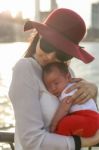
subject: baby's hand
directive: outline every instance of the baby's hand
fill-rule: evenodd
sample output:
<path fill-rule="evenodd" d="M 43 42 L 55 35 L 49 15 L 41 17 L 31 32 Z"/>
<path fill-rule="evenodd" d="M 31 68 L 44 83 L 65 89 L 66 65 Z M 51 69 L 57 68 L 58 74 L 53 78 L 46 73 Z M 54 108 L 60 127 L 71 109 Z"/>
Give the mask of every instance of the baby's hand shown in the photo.
<path fill-rule="evenodd" d="M 62 111 L 69 112 L 70 106 L 71 108 L 72 102 L 70 100 L 69 102 L 70 96 L 66 97 L 61 101 L 59 108 L 60 106 L 60 109 L 62 109 Z"/>
<path fill-rule="evenodd" d="M 67 97 L 63 99 L 60 103 L 53 118 L 51 124 L 49 128 L 50 130 L 50 132 L 54 132 L 56 129 L 58 122 L 66 115 L 67 115 L 70 108 L 72 104 L 73 103 L 68 103 L 68 101 Z"/>

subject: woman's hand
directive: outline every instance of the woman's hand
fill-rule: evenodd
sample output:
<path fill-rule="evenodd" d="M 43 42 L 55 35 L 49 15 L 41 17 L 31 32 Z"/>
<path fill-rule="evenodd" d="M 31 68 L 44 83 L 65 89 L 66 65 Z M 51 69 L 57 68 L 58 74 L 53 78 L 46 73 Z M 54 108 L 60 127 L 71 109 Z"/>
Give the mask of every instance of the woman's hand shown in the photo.
<path fill-rule="evenodd" d="M 83 79 L 79 78 L 73 78 L 69 81 L 72 83 L 75 82 L 75 84 L 74 84 L 69 88 L 67 88 L 69 89 L 65 92 L 68 93 L 75 89 L 78 89 L 71 97 L 69 100 L 70 101 L 74 101 L 75 104 L 80 104 L 84 103 L 91 98 L 97 99 L 96 98 L 98 89 L 95 84 L 89 82 Z"/>
<path fill-rule="evenodd" d="M 83 138 L 81 136 L 81 146 L 84 147 L 89 147 L 95 145 L 99 143 L 99 129 L 93 137 Z"/>

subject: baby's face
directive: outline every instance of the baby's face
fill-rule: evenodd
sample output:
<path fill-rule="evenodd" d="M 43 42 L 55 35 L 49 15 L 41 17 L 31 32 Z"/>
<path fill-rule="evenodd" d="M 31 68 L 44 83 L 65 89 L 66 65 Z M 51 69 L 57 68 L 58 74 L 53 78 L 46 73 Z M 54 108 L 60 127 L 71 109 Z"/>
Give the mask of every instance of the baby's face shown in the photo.
<path fill-rule="evenodd" d="M 60 96 L 61 93 L 66 86 L 66 85 L 68 82 L 68 80 L 65 73 L 60 72 L 60 70 L 58 68 L 54 67 L 52 71 L 49 73 L 44 75 L 44 82 L 49 92 L 50 92 L 56 96 Z"/>

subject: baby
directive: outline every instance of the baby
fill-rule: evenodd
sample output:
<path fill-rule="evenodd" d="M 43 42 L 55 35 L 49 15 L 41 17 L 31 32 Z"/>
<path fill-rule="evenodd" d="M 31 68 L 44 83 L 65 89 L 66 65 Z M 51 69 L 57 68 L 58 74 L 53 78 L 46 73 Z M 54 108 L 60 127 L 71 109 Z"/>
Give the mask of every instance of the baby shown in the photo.
<path fill-rule="evenodd" d="M 69 93 L 66 93 L 66 91 L 72 84 L 76 84 L 75 83 L 71 83 L 69 82 L 71 78 L 70 74 L 68 70 L 68 65 L 67 67 L 66 63 L 55 62 L 47 65 L 43 68 L 43 80 L 48 91 L 58 97 L 59 101 L 59 105 L 53 118 L 50 127 L 50 131 L 58 134 L 67 135 L 75 135 L 84 137 L 88 137 L 93 136 L 99 127 L 99 116 L 98 114 L 96 105 L 94 100 L 92 99 L 91 99 L 83 104 L 77 105 L 79 104 L 73 104 L 73 103 L 68 101 L 68 99 L 73 93 L 77 91 L 77 89 Z"/>

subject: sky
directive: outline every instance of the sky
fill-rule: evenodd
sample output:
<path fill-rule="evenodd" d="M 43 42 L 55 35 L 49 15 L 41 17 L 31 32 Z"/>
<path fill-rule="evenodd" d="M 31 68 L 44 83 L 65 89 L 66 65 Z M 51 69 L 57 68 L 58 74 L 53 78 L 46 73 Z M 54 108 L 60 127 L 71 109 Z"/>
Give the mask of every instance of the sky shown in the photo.
<path fill-rule="evenodd" d="M 13 16 L 14 16 L 20 11 L 24 12 L 23 13 L 24 18 L 28 18 L 33 19 L 35 15 L 35 0 L 23 0 L 25 1 L 21 0 L 0 0 L 0 12 L 4 11 L 2 10 L 7 10 L 11 11 L 12 15 Z M 61 8 L 59 7 L 69 8 L 75 11 L 81 15 L 85 21 L 87 27 L 89 27 L 91 24 L 91 19 L 90 21 L 91 15 L 91 4 L 96 2 L 98 1 L 99 3 L 99 0 L 57 0 L 58 7 Z M 41 10 L 46 10 L 50 8 L 49 6 L 50 2 L 50 0 L 41 0 L 40 5 Z M 37 3 L 37 0 L 36 1 Z"/>

